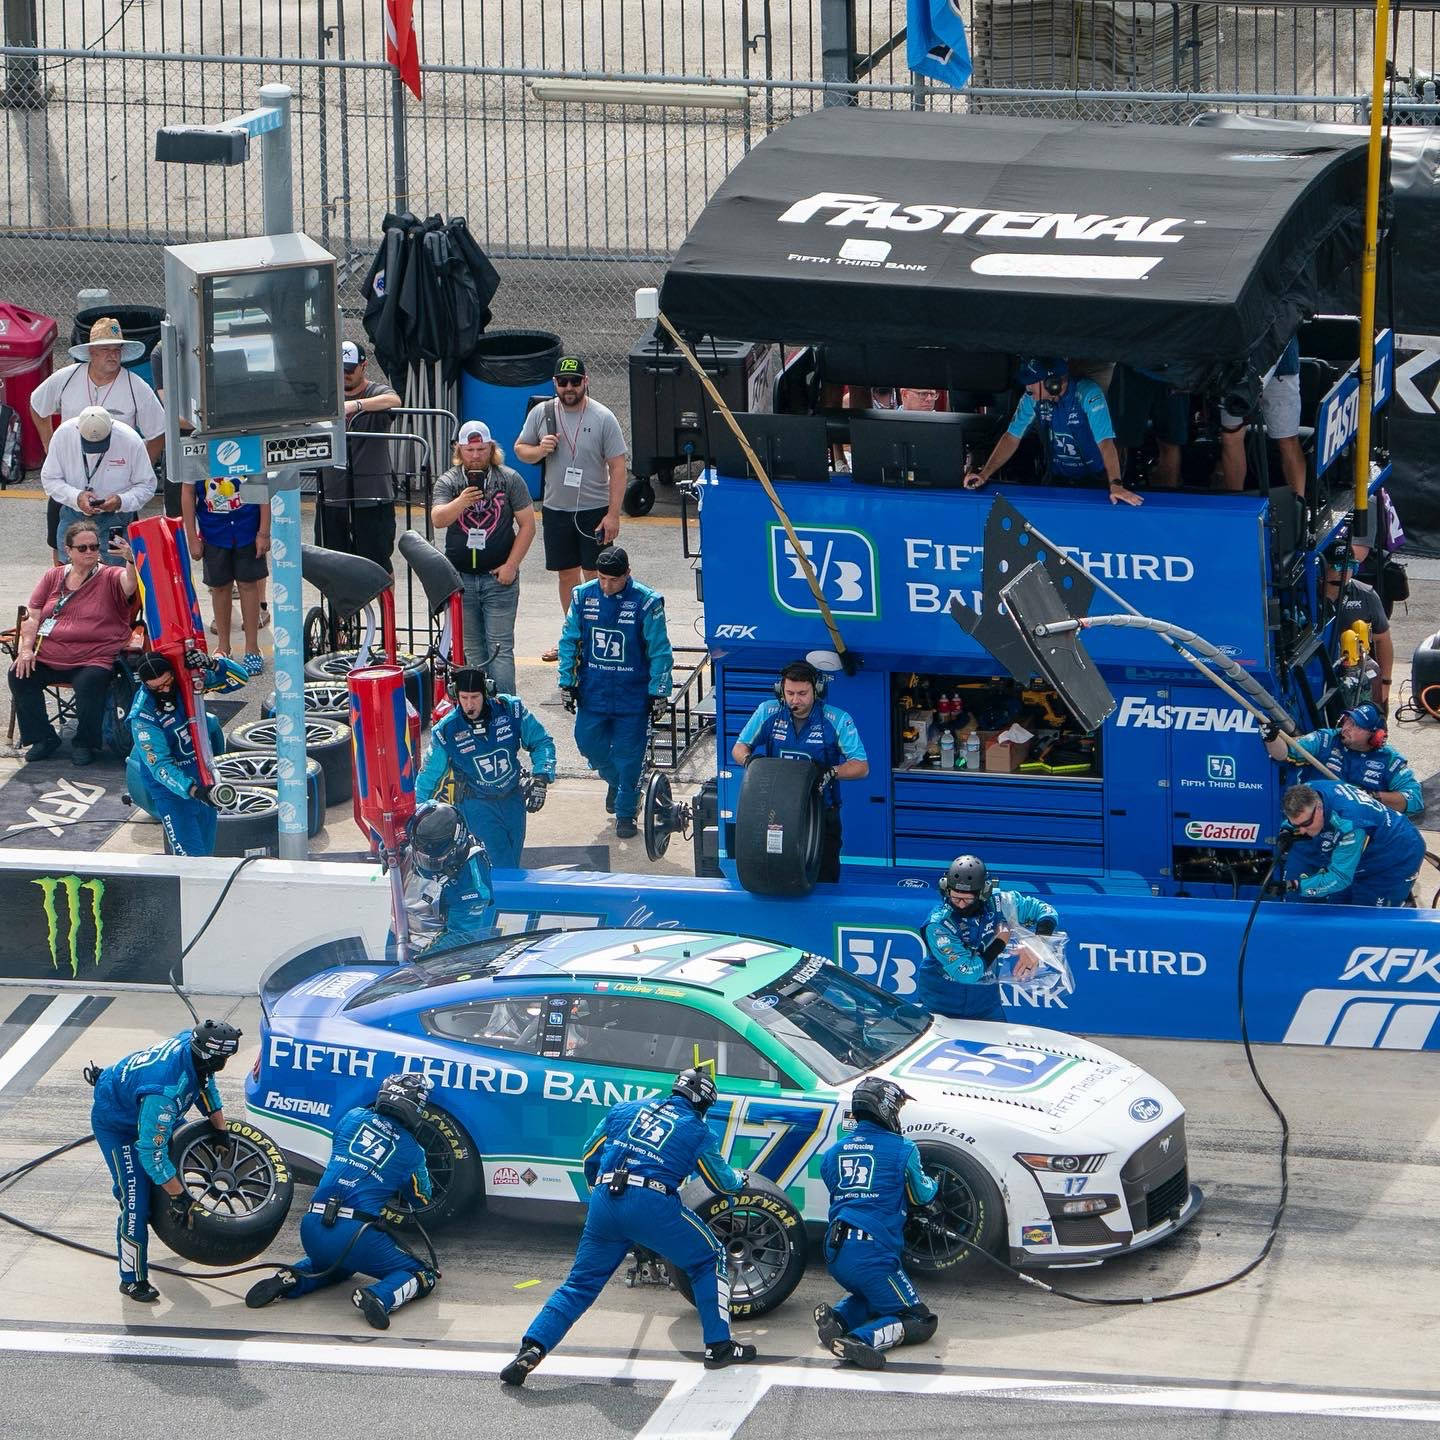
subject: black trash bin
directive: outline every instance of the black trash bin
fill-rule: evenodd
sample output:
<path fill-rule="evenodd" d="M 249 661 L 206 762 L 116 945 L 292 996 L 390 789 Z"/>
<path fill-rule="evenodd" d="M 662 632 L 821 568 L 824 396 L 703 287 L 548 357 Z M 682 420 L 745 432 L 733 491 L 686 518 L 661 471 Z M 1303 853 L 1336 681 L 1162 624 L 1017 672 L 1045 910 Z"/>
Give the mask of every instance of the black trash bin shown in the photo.
<path fill-rule="evenodd" d="M 151 354 L 160 337 L 160 326 L 165 314 L 163 308 L 149 305 L 110 305 L 82 309 L 75 315 L 69 345 L 87 343 L 93 322 L 101 318 L 109 317 L 117 320 L 126 340 L 138 341 L 143 347 L 141 357 L 126 364 L 126 368 L 136 373 L 148 383 L 152 383 L 150 360 Z"/>
<path fill-rule="evenodd" d="M 555 364 L 563 351 L 560 337 L 544 330 L 498 329 L 483 333 L 466 364 L 460 383 L 460 420 L 479 419 L 487 424 L 496 442 L 507 452 L 507 461 L 525 478 L 533 497 L 540 497 L 541 468 L 516 461 L 512 447 L 535 400 L 550 397 Z"/>

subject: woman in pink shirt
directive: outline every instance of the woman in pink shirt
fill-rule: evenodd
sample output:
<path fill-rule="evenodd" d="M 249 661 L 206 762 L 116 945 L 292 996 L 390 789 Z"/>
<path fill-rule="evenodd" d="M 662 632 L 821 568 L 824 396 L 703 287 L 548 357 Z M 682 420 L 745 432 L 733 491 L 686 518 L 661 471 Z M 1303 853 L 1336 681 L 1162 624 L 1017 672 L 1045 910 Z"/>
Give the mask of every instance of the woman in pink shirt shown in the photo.
<path fill-rule="evenodd" d="M 63 538 L 67 564 L 46 570 L 30 598 L 27 617 L 20 628 L 18 653 L 8 677 L 27 763 L 52 756 L 61 744 L 46 711 L 44 688 L 61 682 L 73 686 L 78 724 L 73 744 L 73 761 L 78 767 L 94 763 L 101 748 L 104 708 L 116 657 L 130 644 L 133 604 L 138 587 L 133 555 L 122 533 L 115 536 L 114 552 L 125 560 L 123 567 L 102 564 L 99 531 L 95 522 L 79 520 L 69 526 Z"/>

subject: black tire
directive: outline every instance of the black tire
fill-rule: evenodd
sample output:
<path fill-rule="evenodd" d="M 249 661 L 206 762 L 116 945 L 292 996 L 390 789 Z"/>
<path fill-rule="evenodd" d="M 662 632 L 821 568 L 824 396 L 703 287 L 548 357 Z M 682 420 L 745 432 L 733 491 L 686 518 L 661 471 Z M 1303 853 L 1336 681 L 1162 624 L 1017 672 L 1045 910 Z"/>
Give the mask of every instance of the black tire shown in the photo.
<path fill-rule="evenodd" d="M 656 490 L 648 477 L 637 477 L 628 484 L 623 496 L 622 507 L 626 514 L 637 517 L 647 515 L 652 511 L 656 502 Z"/>
<path fill-rule="evenodd" d="M 303 658 L 307 662 L 329 650 L 329 634 L 325 615 L 322 607 L 314 606 L 307 611 L 302 627 L 303 643 Z"/>
<path fill-rule="evenodd" d="M 643 810 L 643 828 L 645 848 L 648 857 L 653 863 L 664 856 L 675 827 L 673 823 L 673 796 L 668 774 L 658 770 L 652 773 L 646 787 Z"/>
<path fill-rule="evenodd" d="M 816 883 L 820 867 L 823 826 L 818 769 L 812 764 L 776 757 L 762 757 L 750 760 L 742 780 L 736 814 L 735 851 L 738 879 L 745 890 L 761 895 L 792 896 L 808 894 Z"/>
<path fill-rule="evenodd" d="M 214 856 L 239 858 L 249 850 L 262 848 L 273 855 L 278 847 L 279 813 L 276 789 L 254 784 L 235 785 L 237 796 L 235 805 L 218 810 Z"/>
<path fill-rule="evenodd" d="M 262 751 L 234 751 L 215 757 L 214 767 L 217 778 L 248 787 L 260 786 L 273 791 L 279 789 L 278 753 Z M 323 828 L 328 802 L 324 772 L 319 762 L 307 755 L 306 766 L 307 796 L 307 832 L 312 839 Z"/>
<path fill-rule="evenodd" d="M 808 1239 L 803 1217 L 784 1192 L 764 1177 L 755 1175 L 735 1197 L 715 1195 L 699 1182 L 687 1187 L 682 1197 L 717 1237 L 728 1253 L 731 1290 L 730 1311 L 732 1318 L 757 1318 L 777 1308 L 793 1293 L 805 1271 L 808 1258 Z M 693 1302 L 693 1294 L 688 1275 L 665 1262 L 672 1282 L 680 1293 Z"/>
<path fill-rule="evenodd" d="M 904 1265 L 909 1270 L 926 1273 L 983 1267 L 985 1263 L 974 1253 L 977 1248 L 1000 1258 L 1007 1231 L 1003 1199 L 993 1178 L 977 1159 L 950 1146 L 921 1140 L 918 1147 L 924 1170 L 941 1182 L 937 1200 L 944 1209 L 937 1217 L 920 1210 L 912 1210 L 905 1226 Z"/>
<path fill-rule="evenodd" d="M 319 762 L 324 773 L 327 801 L 331 806 L 351 800 L 353 791 L 353 780 L 350 726 L 342 722 L 318 716 L 308 716 L 306 722 L 306 753 Z M 246 722 L 234 727 L 227 737 L 228 748 L 240 751 L 277 750 L 277 721 L 271 718 Z"/>
<path fill-rule="evenodd" d="M 462 1126 L 444 1111 L 429 1107 L 414 1133 L 424 1149 L 432 1187 L 432 1201 L 407 1211 L 386 1206 L 381 1213 L 386 1220 L 402 1229 L 415 1229 L 417 1220 L 427 1230 L 441 1228 L 484 1204 L 483 1167 L 473 1143 Z"/>
<path fill-rule="evenodd" d="M 198 1263 L 221 1267 L 240 1264 L 262 1253 L 272 1242 L 287 1217 L 295 1187 L 288 1163 L 273 1139 L 247 1121 L 230 1119 L 223 1137 L 204 1119 L 180 1126 L 172 1135 L 170 1153 L 179 1177 L 194 1205 L 192 1227 L 182 1229 L 171 1220 L 169 1198 L 160 1187 L 152 1184 L 150 1223 L 155 1234 L 177 1255 Z"/>
<path fill-rule="evenodd" d="M 428 725 L 434 699 L 433 679 L 428 662 L 424 657 L 406 652 L 398 652 L 396 660 L 404 672 L 407 696 L 418 712 L 423 727 Z M 304 672 L 307 680 L 325 680 L 345 684 L 350 671 L 355 665 L 358 651 L 352 648 L 319 656 L 305 663 Z M 375 664 L 386 663 L 381 656 L 370 661 Z"/>
<path fill-rule="evenodd" d="M 306 715 L 319 715 L 348 723 L 349 713 L 349 691 L 345 681 L 306 681 L 304 688 L 304 705 Z M 276 691 L 271 691 L 261 700 L 260 715 L 263 719 L 273 718 L 276 713 Z"/>

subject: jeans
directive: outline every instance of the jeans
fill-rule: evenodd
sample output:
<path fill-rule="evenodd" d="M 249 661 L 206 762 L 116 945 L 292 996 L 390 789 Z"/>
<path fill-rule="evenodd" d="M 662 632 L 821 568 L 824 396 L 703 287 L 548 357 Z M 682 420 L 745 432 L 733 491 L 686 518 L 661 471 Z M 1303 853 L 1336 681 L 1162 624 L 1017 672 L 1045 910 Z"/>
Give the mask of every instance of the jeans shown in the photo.
<path fill-rule="evenodd" d="M 77 719 L 74 746 L 98 752 L 102 749 L 105 706 L 114 672 L 112 667 L 89 666 L 74 668 L 55 668 L 37 660 L 29 676 L 19 677 L 11 667 L 9 681 L 22 745 L 30 746 L 56 735 L 46 707 L 45 686 L 68 682 L 73 690 Z"/>
<path fill-rule="evenodd" d="M 467 663 L 482 666 L 493 681 L 499 693 L 515 695 L 516 677 L 514 657 L 514 632 L 520 594 L 518 580 L 508 585 L 500 583 L 492 573 L 473 574 L 462 571 L 463 645 Z"/>
<path fill-rule="evenodd" d="M 123 559 L 108 548 L 111 533 L 118 532 L 123 538 L 130 523 L 138 518 L 135 512 L 120 511 L 86 516 L 78 510 L 62 504 L 56 533 L 58 547 L 63 549 L 66 533 L 70 525 L 79 522 L 97 526 L 101 560 L 108 565 L 120 565 L 125 563 Z"/>

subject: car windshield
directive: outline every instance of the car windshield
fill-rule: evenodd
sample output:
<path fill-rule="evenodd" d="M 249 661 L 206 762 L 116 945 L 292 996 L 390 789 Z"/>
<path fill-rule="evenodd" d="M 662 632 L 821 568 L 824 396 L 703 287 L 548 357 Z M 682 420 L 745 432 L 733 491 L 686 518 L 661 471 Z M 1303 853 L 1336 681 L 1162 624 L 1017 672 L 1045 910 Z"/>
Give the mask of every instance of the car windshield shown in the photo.
<path fill-rule="evenodd" d="M 537 938 L 536 934 L 496 937 L 453 950 L 447 948 L 442 956 L 425 957 L 416 963 L 389 972 L 353 997 L 344 1008 L 349 1010 L 404 994 L 495 973 L 513 958 L 531 947 Z"/>
<path fill-rule="evenodd" d="M 739 1010 L 764 1028 L 828 1083 L 841 1083 L 888 1060 L 915 1041 L 929 1025 L 932 1017 L 923 1008 L 903 1001 L 851 975 L 819 956 L 807 956 L 777 981 L 735 1003 Z"/>

